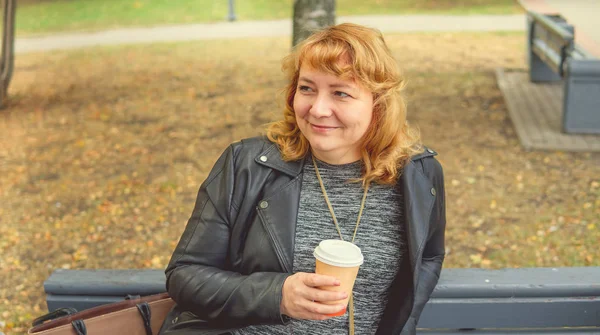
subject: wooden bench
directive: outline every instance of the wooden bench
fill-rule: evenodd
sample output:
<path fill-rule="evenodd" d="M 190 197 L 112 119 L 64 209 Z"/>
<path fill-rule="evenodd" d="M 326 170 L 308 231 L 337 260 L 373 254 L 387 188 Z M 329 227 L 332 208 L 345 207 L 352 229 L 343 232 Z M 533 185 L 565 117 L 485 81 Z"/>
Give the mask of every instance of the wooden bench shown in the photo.
<path fill-rule="evenodd" d="M 533 268 L 496 270 L 474 269 L 445 269 L 435 290 L 424 310 L 419 323 L 419 334 L 437 335 L 448 334 L 494 335 L 515 334 L 600 334 L 600 267 L 581 267 L 577 268 Z M 165 277 L 162 270 L 56 270 L 44 283 L 49 312 L 64 307 L 71 307 L 81 310 L 123 299 L 127 294 L 147 295 L 165 292 Z"/>
<path fill-rule="evenodd" d="M 560 15 L 550 15 L 529 11 L 527 13 L 529 74 L 532 82 L 541 82 L 564 81 L 563 121 L 562 125 L 564 133 L 581 133 L 600 134 L 600 60 L 580 47 L 575 42 L 574 27 L 566 22 Z"/>

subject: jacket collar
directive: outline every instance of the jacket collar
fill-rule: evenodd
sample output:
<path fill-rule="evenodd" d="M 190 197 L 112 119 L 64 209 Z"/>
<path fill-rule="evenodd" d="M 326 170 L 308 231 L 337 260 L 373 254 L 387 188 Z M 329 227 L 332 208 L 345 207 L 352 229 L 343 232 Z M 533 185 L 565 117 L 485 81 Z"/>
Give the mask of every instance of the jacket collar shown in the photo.
<path fill-rule="evenodd" d="M 411 157 L 412 162 L 428 157 L 436 156 L 437 154 L 438 153 L 431 149 L 430 148 L 424 147 L 424 151 Z"/>
<path fill-rule="evenodd" d="M 302 159 L 294 161 L 284 161 L 278 148 L 275 143 L 270 143 L 260 154 L 255 157 L 255 162 L 257 163 L 285 173 L 292 177 L 298 176 L 302 171 L 304 164 L 304 160 Z"/>
<path fill-rule="evenodd" d="M 293 177 L 298 176 L 302 171 L 304 164 L 304 160 L 302 159 L 295 161 L 284 161 L 276 144 L 271 142 L 260 154 L 255 157 L 255 162 L 257 163 L 285 173 Z M 428 157 L 432 157 L 438 154 L 430 148 L 426 148 L 422 153 L 410 157 L 412 162 Z"/>

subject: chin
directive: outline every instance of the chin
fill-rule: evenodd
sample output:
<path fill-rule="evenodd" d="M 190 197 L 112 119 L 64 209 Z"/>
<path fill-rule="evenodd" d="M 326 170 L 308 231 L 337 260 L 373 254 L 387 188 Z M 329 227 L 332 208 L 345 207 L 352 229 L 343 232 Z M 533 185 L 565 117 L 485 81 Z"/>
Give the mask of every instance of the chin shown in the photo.
<path fill-rule="evenodd" d="M 319 150 L 325 151 L 333 149 L 334 146 L 332 142 L 335 142 L 331 139 L 327 138 L 320 138 L 310 137 L 312 138 L 308 138 L 308 140 L 311 146 L 312 147 Z"/>

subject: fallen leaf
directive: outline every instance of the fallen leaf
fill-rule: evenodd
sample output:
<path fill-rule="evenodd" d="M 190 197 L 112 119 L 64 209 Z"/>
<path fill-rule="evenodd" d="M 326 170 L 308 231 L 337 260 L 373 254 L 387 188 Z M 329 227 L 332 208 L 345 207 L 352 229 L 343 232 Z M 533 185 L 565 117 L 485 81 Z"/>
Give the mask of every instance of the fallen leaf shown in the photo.
<path fill-rule="evenodd" d="M 474 264 L 480 264 L 482 261 L 482 255 L 480 254 L 473 254 L 469 256 L 471 260 Z"/>

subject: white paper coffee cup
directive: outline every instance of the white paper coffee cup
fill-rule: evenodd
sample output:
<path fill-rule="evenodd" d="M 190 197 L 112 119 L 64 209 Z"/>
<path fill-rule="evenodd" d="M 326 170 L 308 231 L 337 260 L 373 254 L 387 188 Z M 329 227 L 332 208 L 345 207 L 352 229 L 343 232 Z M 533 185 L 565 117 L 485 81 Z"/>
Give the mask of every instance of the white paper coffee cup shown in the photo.
<path fill-rule="evenodd" d="M 312 253 L 316 259 L 315 273 L 319 274 L 331 276 L 340 280 L 340 286 L 333 286 L 319 287 L 322 289 L 333 291 L 341 291 L 348 293 L 348 298 L 338 301 L 322 302 L 326 304 L 342 304 L 347 305 L 349 298 L 352 293 L 353 288 L 359 268 L 363 263 L 364 259 L 360 248 L 352 243 L 340 240 L 322 240 Z M 338 316 L 342 315 L 346 312 L 346 308 L 336 313 L 330 314 L 330 316 Z"/>

